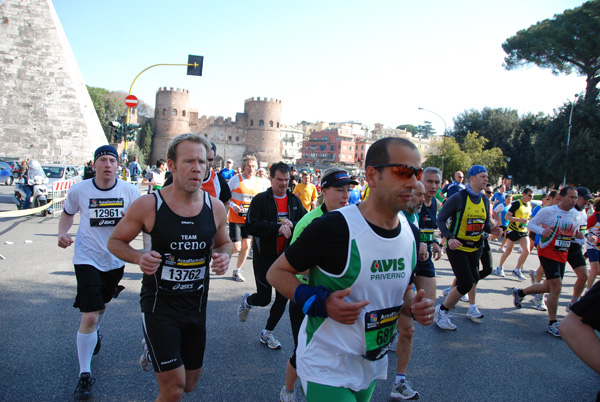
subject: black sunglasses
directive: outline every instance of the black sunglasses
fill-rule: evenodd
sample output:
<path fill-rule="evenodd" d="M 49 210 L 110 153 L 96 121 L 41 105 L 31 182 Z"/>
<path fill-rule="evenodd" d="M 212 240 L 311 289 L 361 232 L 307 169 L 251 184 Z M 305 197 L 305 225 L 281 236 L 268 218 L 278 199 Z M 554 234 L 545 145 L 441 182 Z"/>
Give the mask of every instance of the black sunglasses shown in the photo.
<path fill-rule="evenodd" d="M 376 165 L 372 168 L 379 168 L 390 167 L 393 174 L 399 178 L 404 179 L 410 179 L 414 175 L 419 182 L 422 177 L 424 168 L 416 168 L 412 166 L 404 164 L 383 164 L 381 165 Z"/>

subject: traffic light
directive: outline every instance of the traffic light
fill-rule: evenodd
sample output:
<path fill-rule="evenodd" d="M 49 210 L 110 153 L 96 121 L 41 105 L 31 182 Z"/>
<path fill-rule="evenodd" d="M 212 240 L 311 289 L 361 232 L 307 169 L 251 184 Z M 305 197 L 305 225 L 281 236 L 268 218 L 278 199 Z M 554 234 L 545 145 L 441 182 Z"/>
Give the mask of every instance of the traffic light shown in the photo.
<path fill-rule="evenodd" d="M 141 128 L 140 124 L 128 124 L 130 125 L 126 125 L 126 140 L 129 141 L 137 141 L 137 137 L 138 133 L 141 129 Z"/>
<path fill-rule="evenodd" d="M 188 58 L 188 62 L 187 75 L 202 76 L 203 60 L 203 56 L 189 55 Z"/>
<path fill-rule="evenodd" d="M 109 122 L 109 127 L 111 127 L 114 140 L 115 143 L 120 143 L 124 135 L 124 125 L 116 121 L 113 121 Z"/>

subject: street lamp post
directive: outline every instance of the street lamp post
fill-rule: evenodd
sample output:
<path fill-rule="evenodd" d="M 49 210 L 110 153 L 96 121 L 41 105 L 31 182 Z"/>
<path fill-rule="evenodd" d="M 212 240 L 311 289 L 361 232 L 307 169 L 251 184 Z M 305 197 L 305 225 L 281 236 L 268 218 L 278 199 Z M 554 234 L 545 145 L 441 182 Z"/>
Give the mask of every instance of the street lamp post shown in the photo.
<path fill-rule="evenodd" d="M 564 175 L 563 183 L 563 187 L 567 186 L 566 185 L 566 182 L 568 163 L 569 147 L 571 134 L 572 122 L 573 113 L 575 104 L 579 95 L 575 94 L 574 96 L 575 98 L 573 102 L 572 101 L 572 105 L 569 118 L 568 133 L 566 148 L 565 170 Z"/>
<path fill-rule="evenodd" d="M 441 160 L 442 158 L 441 169 L 442 175 L 441 179 L 443 180 L 444 166 L 445 152 L 446 138 L 447 126 L 444 118 L 435 112 L 432 111 L 421 107 L 418 107 L 419 110 L 421 110 L 429 112 L 435 115 L 441 119 L 442 120 L 444 124 L 443 143 L 443 148 L 442 155 Z"/>

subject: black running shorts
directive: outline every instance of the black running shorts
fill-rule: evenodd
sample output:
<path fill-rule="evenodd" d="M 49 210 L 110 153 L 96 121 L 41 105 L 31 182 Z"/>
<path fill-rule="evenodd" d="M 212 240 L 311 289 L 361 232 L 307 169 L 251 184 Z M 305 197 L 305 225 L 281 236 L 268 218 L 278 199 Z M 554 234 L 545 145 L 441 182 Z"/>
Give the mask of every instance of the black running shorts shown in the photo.
<path fill-rule="evenodd" d="M 509 231 L 506 236 L 507 236 L 507 239 L 512 241 L 516 243 L 522 238 L 528 236 L 528 232 L 522 232 L 516 231 L 512 230 L 514 231 Z"/>
<path fill-rule="evenodd" d="M 203 313 L 182 315 L 170 315 L 151 313 L 142 313 L 144 335 L 155 373 L 159 373 L 175 369 L 183 365 L 186 370 L 202 369 L 206 342 L 206 314 L 204 309 Z"/>
<path fill-rule="evenodd" d="M 90 265 L 74 265 L 77 282 L 77 293 L 73 307 L 79 308 L 81 312 L 92 312 L 104 310 L 106 302 L 107 304 L 116 292 L 119 281 L 123 278 L 124 266 L 120 268 L 104 272 Z"/>
<path fill-rule="evenodd" d="M 567 261 L 572 268 L 573 269 L 586 266 L 586 262 L 582 251 L 582 247 L 579 243 L 572 242 L 569 248 L 568 253 Z"/>
<path fill-rule="evenodd" d="M 589 325 L 596 330 L 600 332 L 600 282 L 598 282 L 576 303 L 571 306 L 571 311 L 578 316 L 582 318 L 582 323 Z"/>
<path fill-rule="evenodd" d="M 562 263 L 552 259 L 543 256 L 539 256 L 540 263 L 544 271 L 545 275 L 547 279 L 562 279 L 564 275 L 566 263 Z"/>
<path fill-rule="evenodd" d="M 248 234 L 245 228 L 244 224 L 229 222 L 229 235 L 232 242 L 238 242 L 244 239 L 248 238 L 252 238 L 252 236 Z"/>

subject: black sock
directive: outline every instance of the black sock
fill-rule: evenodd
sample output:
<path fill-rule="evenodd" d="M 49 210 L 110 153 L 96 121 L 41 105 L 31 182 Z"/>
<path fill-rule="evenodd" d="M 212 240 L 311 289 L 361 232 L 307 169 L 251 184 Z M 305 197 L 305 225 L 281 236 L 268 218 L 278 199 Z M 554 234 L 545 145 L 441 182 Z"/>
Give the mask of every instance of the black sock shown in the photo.
<path fill-rule="evenodd" d="M 441 310 L 445 311 L 449 311 L 449 310 L 443 303 L 440 308 Z"/>
<path fill-rule="evenodd" d="M 549 322 L 549 326 L 551 326 L 558 321 L 556 320 L 550 320 Z"/>
<path fill-rule="evenodd" d="M 518 288 L 517 293 L 519 297 L 524 297 L 526 296 L 524 292 L 523 293 L 523 289 L 519 289 Z"/>

